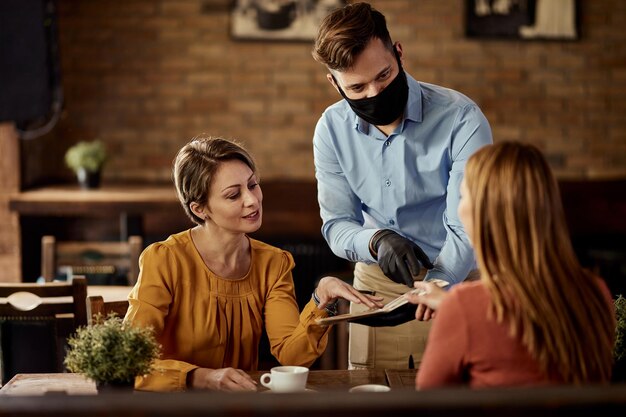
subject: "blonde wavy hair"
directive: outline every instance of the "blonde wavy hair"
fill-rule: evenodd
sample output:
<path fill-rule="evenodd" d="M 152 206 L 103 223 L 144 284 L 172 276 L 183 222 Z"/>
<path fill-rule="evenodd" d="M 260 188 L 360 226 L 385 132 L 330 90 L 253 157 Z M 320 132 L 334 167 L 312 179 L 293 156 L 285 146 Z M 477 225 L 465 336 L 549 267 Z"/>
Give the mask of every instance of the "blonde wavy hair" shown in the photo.
<path fill-rule="evenodd" d="M 612 367 L 612 351 L 614 340 L 615 319 L 608 308 L 607 299 L 598 285 L 598 279 L 582 268 L 573 250 L 565 221 L 558 185 L 545 159 L 536 147 L 515 142 L 501 142 L 481 149 L 470 158 L 465 169 L 465 180 L 472 203 L 474 232 L 473 243 L 482 280 L 491 295 L 490 319 L 509 323 L 512 336 L 519 338 L 547 375 L 559 375 L 563 382 L 577 384 L 609 381 Z"/>

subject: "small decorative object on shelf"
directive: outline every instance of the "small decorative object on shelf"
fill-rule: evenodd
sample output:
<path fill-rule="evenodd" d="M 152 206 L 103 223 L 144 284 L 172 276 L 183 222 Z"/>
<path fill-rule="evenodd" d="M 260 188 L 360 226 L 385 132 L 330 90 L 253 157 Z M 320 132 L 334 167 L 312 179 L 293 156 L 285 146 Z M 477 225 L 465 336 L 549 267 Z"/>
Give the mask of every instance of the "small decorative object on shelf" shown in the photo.
<path fill-rule="evenodd" d="M 152 328 L 146 327 L 137 327 L 124 322 L 120 317 L 113 314 L 104 319 L 99 314 L 91 325 L 79 328 L 76 334 L 68 339 L 69 348 L 64 363 L 69 371 L 81 374 L 95 381 L 99 392 L 106 390 L 126 389 L 133 390 L 135 376 L 145 375 L 151 372 L 154 360 L 160 356 L 160 346 L 155 339 Z"/>
<path fill-rule="evenodd" d="M 80 186 L 85 189 L 89 189 L 98 188 L 100 184 L 100 176 L 102 168 L 106 160 L 106 151 L 103 143 L 98 140 L 88 142 L 81 141 L 68 149 L 65 155 L 65 159 L 66 165 L 76 173 Z"/>

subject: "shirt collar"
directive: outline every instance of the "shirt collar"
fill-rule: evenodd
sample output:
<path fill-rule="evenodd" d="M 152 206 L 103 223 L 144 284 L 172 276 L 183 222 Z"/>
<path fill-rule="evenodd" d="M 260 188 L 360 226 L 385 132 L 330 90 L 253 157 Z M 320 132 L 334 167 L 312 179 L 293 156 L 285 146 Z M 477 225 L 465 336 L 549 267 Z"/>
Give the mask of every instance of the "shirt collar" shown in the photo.
<path fill-rule="evenodd" d="M 407 103 L 407 107 L 405 110 L 405 119 L 407 119 L 416 122 L 422 122 L 423 118 L 422 100 L 422 96 L 421 87 L 418 81 L 417 81 L 411 76 L 407 72 L 407 80 L 409 87 L 409 93 Z"/>

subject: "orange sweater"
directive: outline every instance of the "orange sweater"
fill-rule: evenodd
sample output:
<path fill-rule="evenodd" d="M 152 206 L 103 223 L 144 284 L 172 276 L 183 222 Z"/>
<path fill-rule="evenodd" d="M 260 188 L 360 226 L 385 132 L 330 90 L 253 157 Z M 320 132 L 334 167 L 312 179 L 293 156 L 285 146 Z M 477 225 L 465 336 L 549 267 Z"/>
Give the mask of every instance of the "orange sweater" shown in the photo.
<path fill-rule="evenodd" d="M 185 389 L 187 373 L 197 367 L 214 368 L 232 367 L 245 370 L 255 370 L 258 363 L 258 346 L 265 325 L 273 355 L 283 364 L 308 366 L 323 352 L 327 344 L 328 328 L 315 324 L 315 319 L 327 316 L 326 311 L 317 309 L 311 300 L 300 315 L 296 302 L 291 271 L 294 266 L 293 257 L 287 252 L 251 239 L 251 266 L 247 275 L 239 280 L 228 280 L 215 275 L 207 268 L 192 241 L 190 230 L 169 237 L 166 241 L 153 244 L 144 251 L 140 259 L 141 272 L 137 283 L 129 296 L 130 305 L 126 320 L 136 324 L 153 326 L 162 349 L 162 359 L 157 361 L 155 371 L 149 376 L 137 378 L 136 389 L 165 391 Z"/>
<path fill-rule="evenodd" d="M 481 281 L 459 284 L 452 289 L 440 307 L 434 320 L 416 380 L 417 388 L 422 389 L 467 384 L 473 388 L 503 386 L 516 386 L 551 384 L 563 382 L 551 378 L 540 371 L 539 366 L 519 339 L 510 336 L 508 323 L 497 323 L 495 319 L 487 319 L 487 313 L 490 302 L 489 293 Z M 610 292 L 602 280 L 598 279 L 607 300 L 607 314 L 613 314 Z"/>

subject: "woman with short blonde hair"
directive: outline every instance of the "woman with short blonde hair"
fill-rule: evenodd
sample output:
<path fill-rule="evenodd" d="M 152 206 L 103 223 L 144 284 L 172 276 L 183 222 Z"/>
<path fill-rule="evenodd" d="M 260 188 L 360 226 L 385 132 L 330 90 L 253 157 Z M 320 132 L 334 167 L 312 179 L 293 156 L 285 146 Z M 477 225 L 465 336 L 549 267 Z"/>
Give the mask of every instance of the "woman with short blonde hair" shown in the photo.
<path fill-rule="evenodd" d="M 328 339 L 329 327 L 318 325 L 316 320 L 336 313 L 336 299 L 342 298 L 371 307 L 380 306 L 380 298 L 363 295 L 338 278 L 328 276 L 320 279 L 309 303 L 299 312 L 292 279 L 293 257 L 288 252 L 251 238 L 247 235 L 258 230 L 262 222 L 262 194 L 254 162 L 246 150 L 235 142 L 217 137 L 197 137 L 179 151 L 174 163 L 173 176 L 178 196 L 186 214 L 197 224 L 193 228 L 171 235 L 167 240 L 150 245 L 141 255 L 139 278 L 129 297 L 130 306 L 125 319 L 134 324 L 153 327 L 163 352 L 150 375 L 138 377 L 135 386 L 139 390 L 168 391 L 199 389 L 238 391 L 256 390 L 256 382 L 246 373 L 257 368 L 259 343 L 263 330 L 267 332 L 272 353 L 281 364 L 309 366 L 324 352 Z"/>

